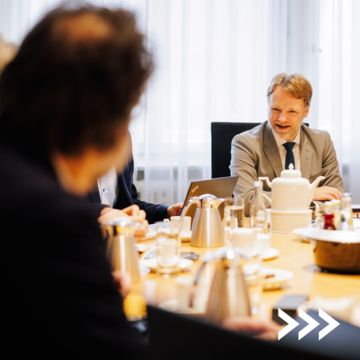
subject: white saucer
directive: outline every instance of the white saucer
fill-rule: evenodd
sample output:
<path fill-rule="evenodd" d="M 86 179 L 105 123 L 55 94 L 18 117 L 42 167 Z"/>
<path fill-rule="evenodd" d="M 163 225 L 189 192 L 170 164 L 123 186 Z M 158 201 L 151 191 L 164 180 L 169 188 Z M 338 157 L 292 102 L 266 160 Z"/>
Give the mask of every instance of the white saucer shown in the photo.
<path fill-rule="evenodd" d="M 202 314 L 197 311 L 191 308 L 187 307 L 183 305 L 180 305 L 176 299 L 172 299 L 161 303 L 157 306 L 160 308 L 165 310 L 182 314 Z"/>
<path fill-rule="evenodd" d="M 291 232 L 299 236 L 302 242 L 310 243 L 310 240 L 306 238 L 303 238 L 301 235 L 301 233 L 307 228 L 298 228 L 300 229 L 295 229 Z"/>
<path fill-rule="evenodd" d="M 187 232 L 189 233 L 184 232 L 180 232 L 181 241 L 182 243 L 186 243 L 191 242 L 192 231 Z"/>
<path fill-rule="evenodd" d="M 279 256 L 280 252 L 279 250 L 272 248 L 267 251 L 261 254 L 260 253 L 260 258 L 261 258 L 266 261 L 267 260 L 271 260 L 277 258 Z"/>
<path fill-rule="evenodd" d="M 141 259 L 141 265 L 142 265 L 149 268 L 151 271 L 155 272 L 157 267 L 157 262 L 156 258 L 153 258 L 149 259 Z M 179 265 L 182 270 L 186 269 L 192 266 L 193 265 L 193 261 L 189 259 L 180 258 Z"/>
<path fill-rule="evenodd" d="M 155 237 L 156 237 L 156 230 L 152 229 L 153 228 L 148 228 L 145 236 L 141 238 L 140 238 L 136 241 L 143 241 L 151 239 Z"/>
<path fill-rule="evenodd" d="M 150 273 L 150 269 L 146 267 L 142 266 L 140 266 L 140 275 L 143 276 L 148 275 L 146 274 Z"/>
<path fill-rule="evenodd" d="M 260 269 L 260 273 L 262 276 L 273 275 L 275 276 L 269 278 L 265 278 L 262 280 L 263 286 L 263 290 L 273 290 L 280 289 L 282 286 L 284 284 L 293 278 L 294 274 L 290 271 L 282 269 L 274 268 L 262 268 Z"/>
<path fill-rule="evenodd" d="M 149 248 L 153 246 L 152 242 L 151 244 L 137 244 L 136 242 L 135 246 L 136 250 L 140 253 L 146 252 Z"/>

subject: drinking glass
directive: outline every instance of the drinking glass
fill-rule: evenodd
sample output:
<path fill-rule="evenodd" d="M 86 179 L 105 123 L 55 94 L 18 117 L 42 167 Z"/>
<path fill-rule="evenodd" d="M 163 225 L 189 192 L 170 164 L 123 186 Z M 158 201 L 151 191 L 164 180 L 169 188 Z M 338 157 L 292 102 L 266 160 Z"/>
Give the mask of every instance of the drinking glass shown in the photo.
<path fill-rule="evenodd" d="M 167 278 L 178 274 L 180 271 L 179 263 L 181 254 L 181 240 L 179 234 L 179 224 L 168 222 L 156 222 L 156 239 L 155 254 L 157 262 L 157 274 Z"/>
<path fill-rule="evenodd" d="M 244 202 L 244 199 L 240 197 L 229 197 L 225 198 L 225 209 L 231 210 L 230 211 L 230 226 L 232 229 L 240 227 L 243 227 Z"/>
<path fill-rule="evenodd" d="M 232 242 L 232 230 L 236 228 L 243 227 L 244 202 L 244 199 L 240 197 L 226 197 L 225 200 L 224 215 L 223 224 L 225 235 L 225 241 L 231 244 Z"/>

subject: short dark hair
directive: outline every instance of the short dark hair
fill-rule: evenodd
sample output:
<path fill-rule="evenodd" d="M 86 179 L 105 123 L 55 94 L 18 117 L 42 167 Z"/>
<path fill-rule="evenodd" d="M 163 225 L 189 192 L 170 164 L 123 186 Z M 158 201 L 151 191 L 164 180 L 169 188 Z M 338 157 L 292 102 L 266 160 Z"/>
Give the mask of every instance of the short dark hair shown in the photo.
<path fill-rule="evenodd" d="M 133 106 L 137 103 L 153 67 L 152 56 L 147 50 L 144 36 L 137 28 L 134 15 L 126 11 L 86 6 L 76 9 L 58 8 L 48 13 L 30 32 L 23 41 L 15 58 L 6 67 L 0 78 L 0 132 L 2 136 L 11 136 L 48 152 L 58 151 L 68 155 L 80 154 L 90 146 L 102 150 L 107 150 L 115 144 L 115 130 L 128 121 Z M 109 30 L 104 36 L 74 37 L 66 31 L 66 26 L 60 27 L 61 23 L 70 19 L 76 22 L 79 17 L 89 14 Z"/>

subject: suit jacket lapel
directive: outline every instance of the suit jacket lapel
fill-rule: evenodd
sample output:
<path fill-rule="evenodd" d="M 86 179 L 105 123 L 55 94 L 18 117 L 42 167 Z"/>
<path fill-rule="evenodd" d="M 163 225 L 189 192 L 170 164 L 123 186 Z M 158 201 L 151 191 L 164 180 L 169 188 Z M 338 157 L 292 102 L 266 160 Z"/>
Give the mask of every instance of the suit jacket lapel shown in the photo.
<path fill-rule="evenodd" d="M 280 177 L 281 176 L 281 172 L 283 169 L 282 165 L 279 151 L 273 134 L 269 124 L 267 122 L 267 124 L 264 130 L 264 134 L 263 149 L 266 156 L 270 164 L 276 175 L 276 177 Z"/>
<path fill-rule="evenodd" d="M 302 129 L 302 127 L 301 126 L 300 141 L 300 165 L 301 169 L 302 177 L 308 179 L 310 178 L 311 158 L 311 146 L 307 137 L 305 133 Z"/>
<path fill-rule="evenodd" d="M 98 189 L 98 187 L 96 184 L 96 188 L 90 192 L 90 195 L 94 202 L 95 203 L 99 203 L 100 205 L 101 201 L 100 196 Z"/>

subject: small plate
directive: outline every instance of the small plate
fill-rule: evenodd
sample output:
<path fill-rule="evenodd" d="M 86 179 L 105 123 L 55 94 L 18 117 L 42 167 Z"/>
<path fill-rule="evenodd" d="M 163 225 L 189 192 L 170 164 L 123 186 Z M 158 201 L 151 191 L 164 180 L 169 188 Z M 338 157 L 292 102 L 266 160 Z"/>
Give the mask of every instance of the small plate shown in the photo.
<path fill-rule="evenodd" d="M 293 278 L 294 274 L 290 271 L 282 269 L 274 268 L 261 268 L 260 270 L 260 274 L 266 277 L 262 280 L 263 286 L 263 290 L 274 290 L 279 289 L 283 286 L 282 285 L 286 283 Z M 271 276 L 272 275 L 274 276 L 266 278 L 267 276 Z"/>
<path fill-rule="evenodd" d="M 279 256 L 280 252 L 279 250 L 272 248 L 262 254 L 260 254 L 260 258 L 261 258 L 266 261 L 267 260 L 271 260 L 277 258 Z"/>
<path fill-rule="evenodd" d="M 302 242 L 310 243 L 310 240 L 301 236 L 301 233 L 306 229 L 304 228 L 298 228 L 300 229 L 295 229 L 291 232 L 294 232 L 292 233 L 298 235 L 300 238 Z"/>
<path fill-rule="evenodd" d="M 143 276 L 148 275 L 146 274 L 150 273 L 150 269 L 144 266 L 140 266 L 140 275 Z"/>
<path fill-rule="evenodd" d="M 137 241 L 144 241 L 149 240 L 155 237 L 156 237 L 156 230 L 152 229 L 153 228 L 148 228 L 147 231 L 146 235 L 143 237 L 138 239 Z"/>
<path fill-rule="evenodd" d="M 149 248 L 153 246 L 153 244 L 137 244 L 136 242 L 135 246 L 136 250 L 140 253 L 146 252 Z"/>
<path fill-rule="evenodd" d="M 182 232 L 180 232 L 181 240 L 182 243 L 186 243 L 191 242 L 191 239 L 192 233 L 190 230 L 188 233 Z"/>
<path fill-rule="evenodd" d="M 157 262 L 156 258 L 152 258 L 148 259 L 142 259 L 141 261 L 141 265 L 147 267 L 152 271 L 155 272 L 157 267 Z M 179 265 L 182 271 L 183 270 L 189 268 L 193 265 L 193 261 L 188 259 L 180 258 Z"/>

